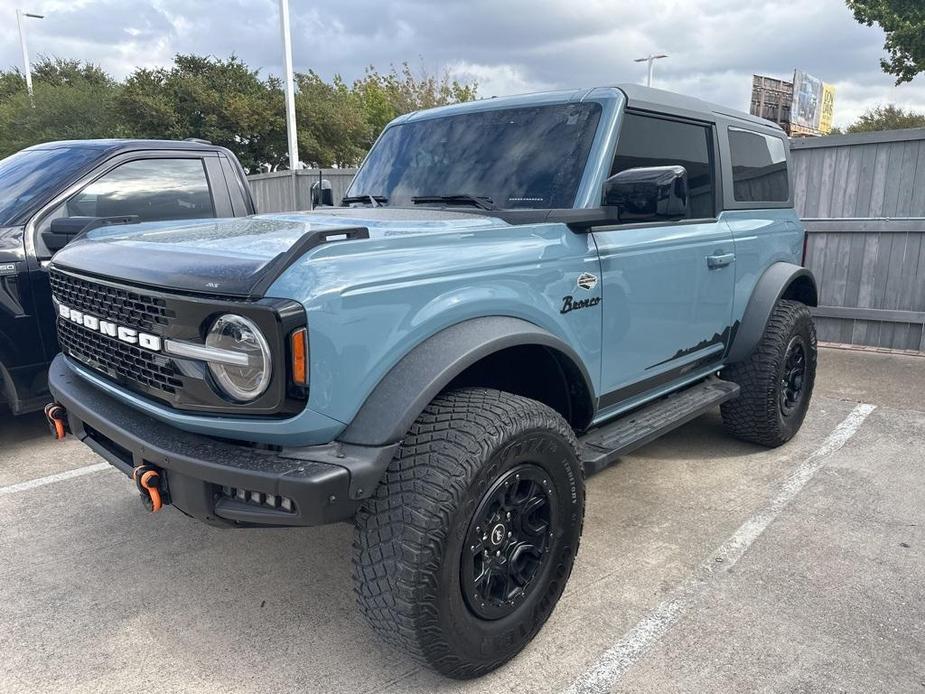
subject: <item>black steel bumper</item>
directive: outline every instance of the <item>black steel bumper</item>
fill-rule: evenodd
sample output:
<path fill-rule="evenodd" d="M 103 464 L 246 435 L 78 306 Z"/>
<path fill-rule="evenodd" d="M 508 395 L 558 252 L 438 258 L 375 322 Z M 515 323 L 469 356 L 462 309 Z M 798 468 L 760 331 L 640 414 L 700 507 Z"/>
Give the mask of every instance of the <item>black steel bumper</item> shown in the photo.
<path fill-rule="evenodd" d="M 264 450 L 183 431 L 141 413 L 100 391 L 79 375 L 65 355 L 57 355 L 49 370 L 49 386 L 54 399 L 66 409 L 69 430 L 115 467 L 128 475 L 139 465 L 151 465 L 161 470 L 168 502 L 193 518 L 218 525 L 245 525 L 304 526 L 324 524 L 348 519 L 354 514 L 359 500 L 370 495 L 398 445 L 372 448 L 335 443 L 294 449 Z M 290 499 L 290 510 L 280 506 L 280 499 Z"/>

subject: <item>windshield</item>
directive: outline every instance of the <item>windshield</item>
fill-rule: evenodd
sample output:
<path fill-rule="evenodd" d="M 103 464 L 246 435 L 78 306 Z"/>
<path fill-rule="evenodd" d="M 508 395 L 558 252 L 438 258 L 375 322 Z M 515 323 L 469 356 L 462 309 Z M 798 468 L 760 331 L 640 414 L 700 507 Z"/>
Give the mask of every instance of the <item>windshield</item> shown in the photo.
<path fill-rule="evenodd" d="M 476 112 L 404 123 L 388 128 L 370 153 L 350 188 L 347 197 L 374 196 L 390 205 L 433 204 L 462 204 L 474 197 L 501 209 L 522 208 L 572 208 L 601 112 L 597 103 L 577 103 Z"/>
<path fill-rule="evenodd" d="M 100 153 L 96 149 L 84 147 L 24 150 L 0 160 L 0 226 L 11 225 L 34 204 L 41 203 L 60 186 L 74 176 L 84 165 L 98 157 Z"/>

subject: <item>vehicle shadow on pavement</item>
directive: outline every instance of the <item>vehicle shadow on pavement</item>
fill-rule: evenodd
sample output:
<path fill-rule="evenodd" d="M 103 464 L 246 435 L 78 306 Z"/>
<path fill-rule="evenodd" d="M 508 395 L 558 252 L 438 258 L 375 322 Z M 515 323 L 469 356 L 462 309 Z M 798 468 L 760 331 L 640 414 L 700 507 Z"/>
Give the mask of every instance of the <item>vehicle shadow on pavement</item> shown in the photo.
<path fill-rule="evenodd" d="M 5 446 L 18 445 L 37 442 L 38 440 L 48 438 L 50 434 L 44 414 L 40 412 L 14 416 L 4 407 L 0 407 L 0 445 Z"/>
<path fill-rule="evenodd" d="M 706 460 L 718 458 L 736 458 L 766 452 L 768 449 L 759 445 L 735 439 L 728 433 L 723 425 L 719 410 L 710 412 L 633 452 L 633 456 L 647 459 L 698 460 Z M 722 441 L 722 445 L 717 445 L 717 441 Z"/>

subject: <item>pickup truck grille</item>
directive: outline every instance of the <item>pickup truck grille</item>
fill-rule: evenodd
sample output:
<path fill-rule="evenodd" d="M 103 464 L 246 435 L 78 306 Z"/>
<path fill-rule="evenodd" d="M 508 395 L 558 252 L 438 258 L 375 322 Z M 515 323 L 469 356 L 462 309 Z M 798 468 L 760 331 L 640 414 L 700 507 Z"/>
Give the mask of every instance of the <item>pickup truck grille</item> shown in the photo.
<path fill-rule="evenodd" d="M 53 295 L 62 303 L 72 308 L 125 325 L 156 334 L 162 334 L 163 328 L 158 326 L 167 326 L 175 314 L 166 307 L 166 303 L 163 299 L 145 294 L 138 290 L 111 286 L 72 276 L 52 269 L 49 276 Z"/>

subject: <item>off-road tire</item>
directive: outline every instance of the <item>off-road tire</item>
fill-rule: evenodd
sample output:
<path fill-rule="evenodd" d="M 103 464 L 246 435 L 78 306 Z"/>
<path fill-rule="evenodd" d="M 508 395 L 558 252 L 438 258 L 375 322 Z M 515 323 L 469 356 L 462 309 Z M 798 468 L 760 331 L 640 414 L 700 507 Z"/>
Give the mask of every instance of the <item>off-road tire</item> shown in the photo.
<path fill-rule="evenodd" d="M 354 537 L 354 581 L 358 605 L 367 622 L 388 643 L 447 676 L 459 679 L 477 677 L 493 670 L 514 657 L 544 625 L 564 590 L 578 549 L 584 514 L 584 483 L 575 434 L 559 413 L 536 401 L 493 389 L 467 388 L 443 393 L 433 400 L 413 424 L 374 495 L 357 512 Z M 525 465 L 536 465 L 555 491 L 557 502 L 556 522 L 550 522 L 547 549 L 528 589 L 510 608 L 514 612 L 491 620 L 478 616 L 462 591 L 465 550 L 483 499 Z"/>
<path fill-rule="evenodd" d="M 811 397 L 814 383 L 817 357 L 816 333 L 810 312 L 806 305 L 793 300 L 781 300 L 775 305 L 761 340 L 749 358 L 726 368 L 721 374 L 722 378 L 738 383 L 741 391 L 738 397 L 721 405 L 722 419 L 727 430 L 737 438 L 769 447 L 779 446 L 788 441 L 796 434 L 803 422 Z M 791 345 L 802 344 L 805 358 L 805 375 L 803 379 L 801 396 L 787 413 L 781 404 L 782 382 L 787 376 L 787 361 Z"/>

